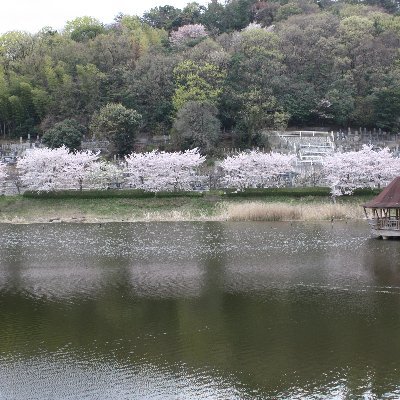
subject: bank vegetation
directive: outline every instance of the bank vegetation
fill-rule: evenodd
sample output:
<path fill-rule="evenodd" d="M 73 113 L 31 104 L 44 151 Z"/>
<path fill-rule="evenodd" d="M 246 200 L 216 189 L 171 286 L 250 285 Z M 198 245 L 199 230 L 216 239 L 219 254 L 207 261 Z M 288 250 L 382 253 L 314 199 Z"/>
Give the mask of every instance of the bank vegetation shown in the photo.
<path fill-rule="evenodd" d="M 327 188 L 272 188 L 274 189 L 252 190 L 237 193 L 226 191 L 211 191 L 206 193 L 192 192 L 173 193 L 169 192 L 117 191 L 79 192 L 75 191 L 47 193 L 28 192 L 21 196 L 0 196 L 0 223 L 38 223 L 77 222 L 86 223 L 153 221 L 317 221 L 329 221 L 353 219 L 360 219 L 364 217 L 361 205 L 378 192 L 369 190 L 359 191 L 353 196 L 341 196 L 334 205 Z"/>

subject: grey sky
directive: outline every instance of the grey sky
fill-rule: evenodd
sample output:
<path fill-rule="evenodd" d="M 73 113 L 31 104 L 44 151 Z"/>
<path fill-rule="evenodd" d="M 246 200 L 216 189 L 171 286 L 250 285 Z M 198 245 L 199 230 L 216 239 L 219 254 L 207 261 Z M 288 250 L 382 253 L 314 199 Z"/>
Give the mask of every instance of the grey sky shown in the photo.
<path fill-rule="evenodd" d="M 65 1 L 49 0 L 8 0 L 1 3 L 0 22 L 0 34 L 12 30 L 20 30 L 35 33 L 45 26 L 50 26 L 56 29 L 60 29 L 64 26 L 66 21 L 83 16 L 91 16 L 96 18 L 105 23 L 110 23 L 119 12 L 131 15 L 142 15 L 144 11 L 148 10 L 154 7 L 168 4 L 178 8 L 182 8 L 191 1 L 187 0 L 114 0 L 109 1 L 95 0 L 69 0 Z M 200 4 L 205 5 L 210 1 L 206 0 L 196 0 Z"/>

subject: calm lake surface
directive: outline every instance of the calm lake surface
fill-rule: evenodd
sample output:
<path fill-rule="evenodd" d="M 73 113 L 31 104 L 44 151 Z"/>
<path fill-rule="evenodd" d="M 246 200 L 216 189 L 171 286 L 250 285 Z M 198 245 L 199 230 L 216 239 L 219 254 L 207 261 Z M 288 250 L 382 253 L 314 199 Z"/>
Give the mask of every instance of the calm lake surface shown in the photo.
<path fill-rule="evenodd" d="M 348 223 L 222 223 L 215 222 L 176 223 L 153 223 L 0 225 L 0 400 L 70 399 L 400 399 L 400 241 L 371 240 L 366 222 Z"/>

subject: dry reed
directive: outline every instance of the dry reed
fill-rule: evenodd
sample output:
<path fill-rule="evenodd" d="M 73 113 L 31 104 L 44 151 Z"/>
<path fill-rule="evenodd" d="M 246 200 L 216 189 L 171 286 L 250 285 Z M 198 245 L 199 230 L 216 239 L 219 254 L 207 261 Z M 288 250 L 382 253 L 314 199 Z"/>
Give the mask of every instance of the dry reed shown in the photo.
<path fill-rule="evenodd" d="M 226 219 L 233 221 L 281 221 L 304 220 L 321 220 L 344 219 L 357 219 L 363 217 L 361 206 L 347 204 L 311 204 L 303 205 L 299 204 L 275 203 L 251 202 L 236 204 L 230 203 L 222 205 L 225 210 Z"/>
<path fill-rule="evenodd" d="M 228 204 L 226 209 L 227 219 L 234 221 L 274 221 L 297 220 L 301 219 L 301 213 L 298 208 L 290 205 L 277 203 L 247 202 L 246 203 L 236 204 Z"/>

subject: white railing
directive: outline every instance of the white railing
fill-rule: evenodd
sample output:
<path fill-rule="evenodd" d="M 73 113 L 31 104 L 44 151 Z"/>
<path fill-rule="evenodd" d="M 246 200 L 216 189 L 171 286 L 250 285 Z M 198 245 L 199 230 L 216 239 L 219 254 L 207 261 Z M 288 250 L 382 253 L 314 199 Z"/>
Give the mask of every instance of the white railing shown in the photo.
<path fill-rule="evenodd" d="M 289 131 L 285 132 L 281 132 L 279 135 L 283 137 L 313 137 L 317 136 L 328 137 L 332 136 L 330 132 L 322 131 Z"/>

